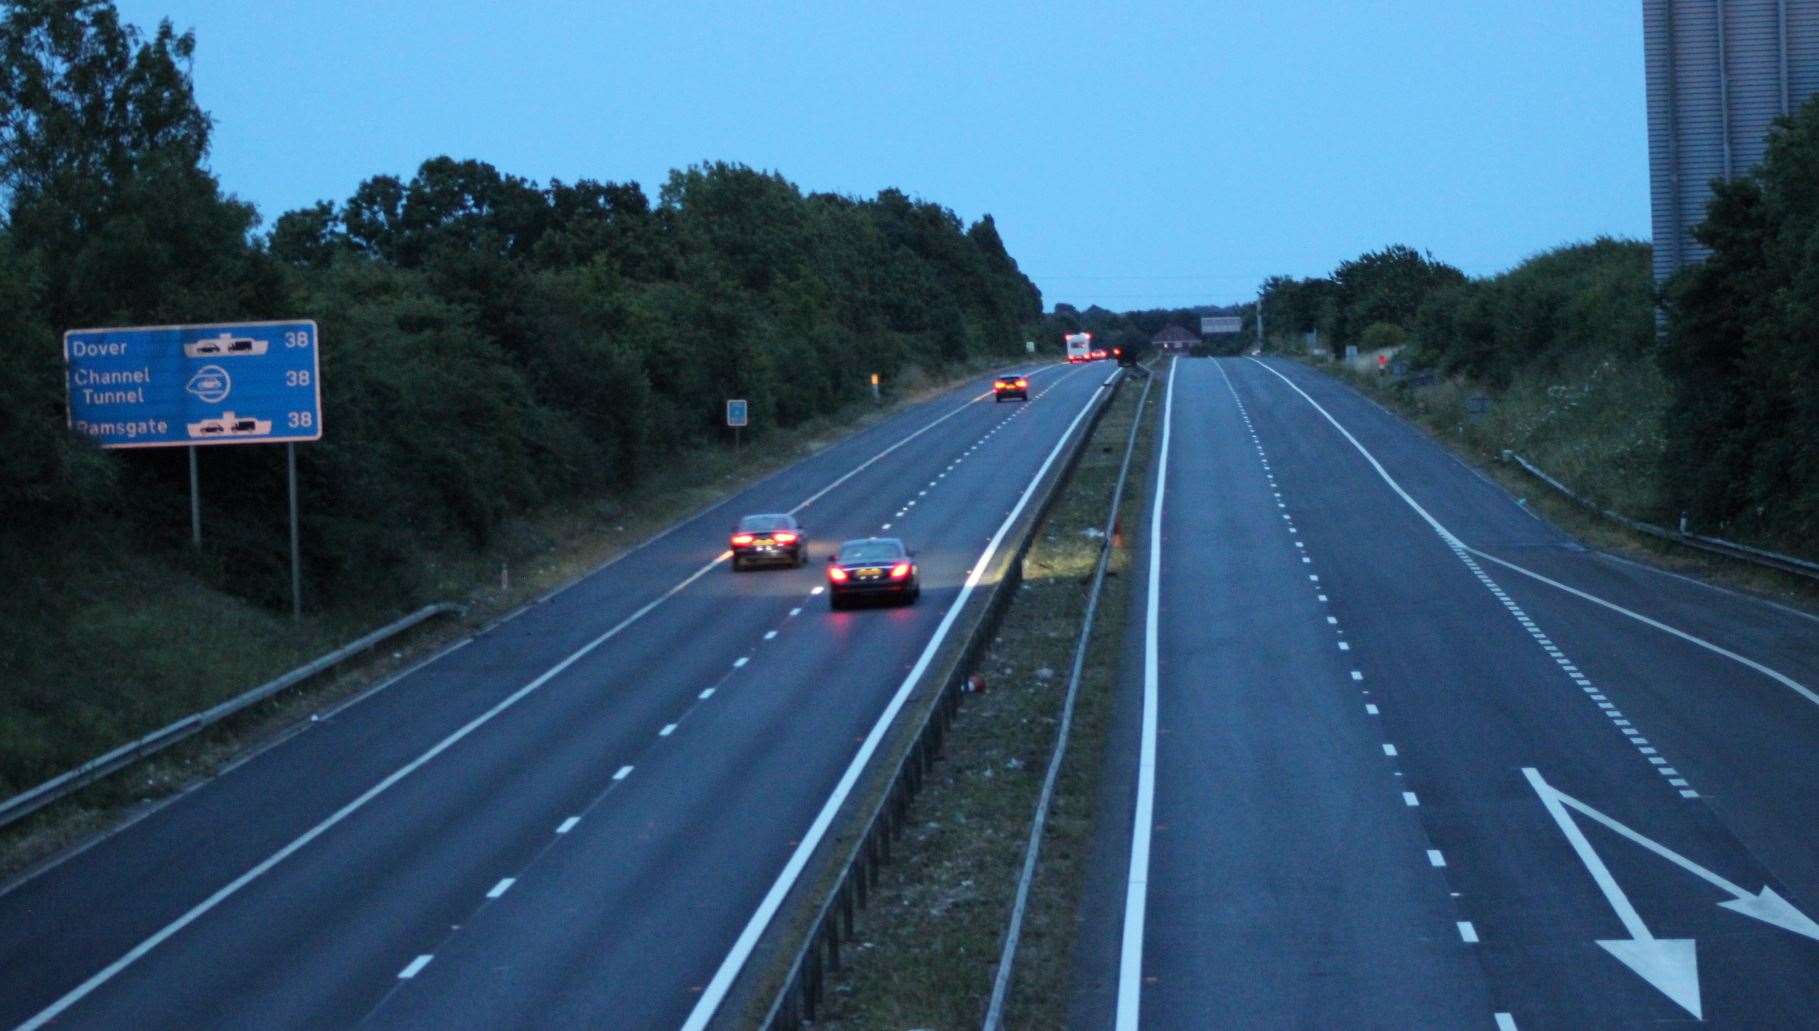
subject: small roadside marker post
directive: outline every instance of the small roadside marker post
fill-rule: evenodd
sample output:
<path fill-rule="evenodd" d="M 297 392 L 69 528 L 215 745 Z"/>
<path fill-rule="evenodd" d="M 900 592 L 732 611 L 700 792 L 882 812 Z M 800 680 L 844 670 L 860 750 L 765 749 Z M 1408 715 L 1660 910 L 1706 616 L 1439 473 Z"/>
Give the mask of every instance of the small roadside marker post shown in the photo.
<path fill-rule="evenodd" d="M 734 431 L 735 449 L 736 453 L 741 447 L 741 431 L 749 422 L 749 407 L 746 399 L 729 399 L 726 403 L 726 423 Z"/>
<path fill-rule="evenodd" d="M 880 377 L 880 373 L 874 372 L 870 376 L 870 385 L 873 398 L 875 403 L 881 404 Z"/>

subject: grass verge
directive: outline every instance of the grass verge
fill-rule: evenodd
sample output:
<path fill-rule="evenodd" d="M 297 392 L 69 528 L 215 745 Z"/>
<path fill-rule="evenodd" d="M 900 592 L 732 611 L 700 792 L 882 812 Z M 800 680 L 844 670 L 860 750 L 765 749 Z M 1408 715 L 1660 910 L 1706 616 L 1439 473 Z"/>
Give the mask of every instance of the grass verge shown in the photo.
<path fill-rule="evenodd" d="M 122 534 L 95 529 L 24 561 L 31 588 L 14 596 L 52 600 L 18 612 L 1 603 L 0 649 L 12 657 L 0 689 L 0 797 L 8 797 L 100 753 L 280 675 L 402 614 L 352 600 L 297 621 L 208 587 L 185 550 L 147 551 Z M 993 358 L 972 363 L 939 377 L 899 385 L 898 396 L 881 406 L 866 401 L 797 429 L 762 448 L 703 447 L 675 456 L 661 481 L 619 496 L 559 504 L 515 521 L 492 547 L 476 552 L 451 552 L 437 560 L 435 596 L 468 604 L 464 620 L 436 620 L 328 674 L 298 687 L 0 830 L 0 885 L 129 820 L 252 752 L 284 738 L 308 721 L 532 599 L 588 573 L 667 527 L 771 473 L 1007 361 Z M 144 596 L 149 584 L 157 585 L 155 605 Z"/>
<path fill-rule="evenodd" d="M 914 802 L 897 861 L 884 869 L 870 905 L 857 919 L 858 946 L 846 949 L 847 966 L 831 979 L 818 1026 L 856 1028 L 975 1027 L 983 1016 L 1017 883 L 1034 806 L 1053 746 L 1073 653 L 1108 504 L 1141 391 L 1127 388 L 1114 400 L 1037 534 L 1024 563 L 1024 581 L 976 668 L 987 690 L 967 697 L 932 775 Z M 1020 1026 L 1062 1026 L 1074 920 L 1090 841 L 1092 813 L 1128 592 L 1129 554 L 1118 535 L 1078 696 L 1067 760 L 1057 789 L 1019 954 L 1010 1016 Z M 1139 436 L 1122 519 L 1137 509 L 1149 457 L 1148 431 Z M 1148 408 L 1153 413 L 1161 395 L 1152 387 Z"/>

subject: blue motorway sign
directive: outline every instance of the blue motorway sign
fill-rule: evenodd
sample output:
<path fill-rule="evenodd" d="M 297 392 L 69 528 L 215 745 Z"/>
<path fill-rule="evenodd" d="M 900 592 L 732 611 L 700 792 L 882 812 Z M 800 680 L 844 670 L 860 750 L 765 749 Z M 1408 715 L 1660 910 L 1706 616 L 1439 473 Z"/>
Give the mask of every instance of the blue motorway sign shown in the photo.
<path fill-rule="evenodd" d="M 71 330 L 64 337 L 70 427 L 108 448 L 260 443 L 316 440 L 322 436 L 317 327 L 312 320 L 293 321 Z"/>
<path fill-rule="evenodd" d="M 726 403 L 726 418 L 727 426 L 735 428 L 748 426 L 748 401 L 741 399 L 728 399 Z"/>

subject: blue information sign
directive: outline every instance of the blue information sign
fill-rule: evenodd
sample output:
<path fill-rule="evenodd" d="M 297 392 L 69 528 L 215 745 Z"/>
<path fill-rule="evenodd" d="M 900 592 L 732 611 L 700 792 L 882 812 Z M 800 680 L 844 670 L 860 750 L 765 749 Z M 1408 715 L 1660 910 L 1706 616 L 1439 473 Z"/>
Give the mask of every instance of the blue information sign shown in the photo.
<path fill-rule="evenodd" d="M 316 440 L 322 436 L 317 325 L 311 320 L 296 321 L 70 330 L 64 336 L 70 427 L 108 448 L 261 443 Z"/>
<path fill-rule="evenodd" d="M 748 401 L 741 399 L 729 399 L 726 403 L 726 417 L 728 426 L 734 428 L 745 427 L 748 423 Z"/>

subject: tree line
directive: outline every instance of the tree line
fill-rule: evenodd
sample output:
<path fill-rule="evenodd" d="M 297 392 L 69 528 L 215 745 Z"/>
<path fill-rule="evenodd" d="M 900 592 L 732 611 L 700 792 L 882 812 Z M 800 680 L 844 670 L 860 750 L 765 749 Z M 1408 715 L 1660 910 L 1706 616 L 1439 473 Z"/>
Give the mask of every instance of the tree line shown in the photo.
<path fill-rule="evenodd" d="M 1665 509 L 1644 515 L 1671 520 L 1683 511 L 1698 528 L 1779 544 L 1807 555 L 1819 554 L 1819 246 L 1819 96 L 1773 127 L 1763 164 L 1735 180 L 1714 182 L 1714 197 L 1694 235 L 1713 252 L 1656 290 L 1646 242 L 1607 238 L 1551 249 L 1497 275 L 1474 278 L 1407 245 L 1395 245 L 1340 263 L 1330 275 L 1310 278 L 1275 276 L 1265 282 L 1261 299 L 1272 338 L 1285 344 L 1311 332 L 1336 355 L 1353 343 L 1365 350 L 1408 344 L 1411 362 L 1498 392 L 1520 375 L 1547 376 L 1590 354 L 1655 364 L 1671 390 L 1658 431 L 1667 439 L 1660 467 L 1634 472 L 1659 479 Z"/>
<path fill-rule="evenodd" d="M 779 174 L 716 161 L 672 172 L 653 199 L 636 182 L 527 180 L 481 161 L 434 156 L 408 176 L 374 174 L 347 197 L 280 214 L 265 231 L 256 209 L 225 191 L 206 166 L 211 126 L 188 75 L 197 40 L 165 23 L 149 34 L 123 23 L 110 2 L 41 0 L 8 4 L 0 24 L 0 418 L 0 553 L 14 554 L 76 522 L 113 521 L 155 541 L 183 532 L 188 485 L 181 449 L 104 453 L 67 431 L 60 332 L 77 327 L 314 317 L 321 327 L 325 438 L 298 451 L 305 492 L 304 549 L 317 595 L 413 596 L 437 550 L 486 546 L 508 519 L 554 501 L 622 492 L 661 474 L 677 452 L 718 439 L 724 399 L 749 399 L 755 435 L 785 431 L 867 396 L 869 378 L 939 371 L 980 356 L 1016 353 L 1041 314 L 1041 296 L 1008 253 L 989 214 L 968 225 L 946 208 L 890 188 L 870 198 L 804 192 Z M 283 593 L 282 464 L 270 447 L 215 447 L 204 453 L 206 520 L 239 588 L 274 603 Z"/>

